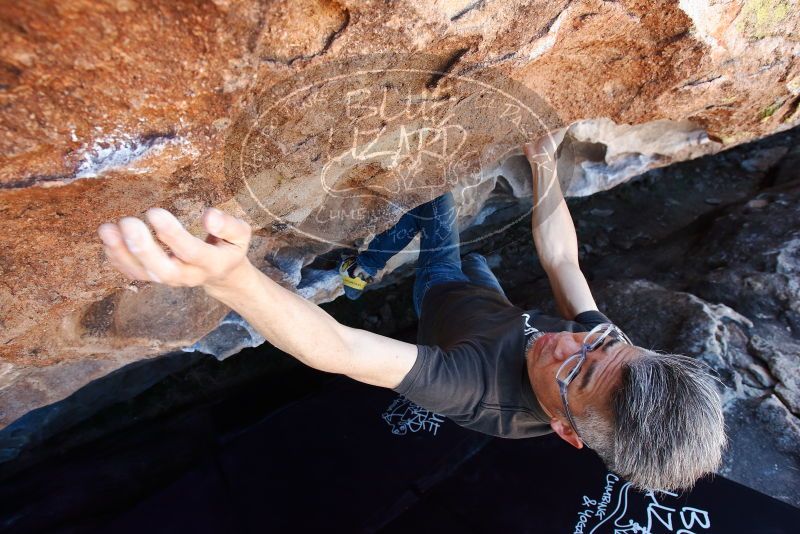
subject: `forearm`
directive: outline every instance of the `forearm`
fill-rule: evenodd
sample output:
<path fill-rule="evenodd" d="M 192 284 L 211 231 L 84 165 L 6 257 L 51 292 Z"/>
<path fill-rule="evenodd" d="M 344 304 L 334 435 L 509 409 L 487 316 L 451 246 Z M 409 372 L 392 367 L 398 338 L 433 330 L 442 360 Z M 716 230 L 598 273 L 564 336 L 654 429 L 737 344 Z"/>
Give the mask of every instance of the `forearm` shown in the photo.
<path fill-rule="evenodd" d="M 157 244 L 143 221 L 131 217 L 125 218 L 117 224 L 107 222 L 98 229 L 106 254 L 113 265 L 130 278 L 160 283 L 176 287 L 203 287 L 208 294 L 235 310 L 272 344 L 314 368 L 347 375 L 357 380 L 385 387 L 396 387 L 416 362 L 417 346 L 341 325 L 317 306 L 278 285 L 253 266 L 246 257 L 252 230 L 247 223 L 213 208 L 207 209 L 203 215 L 203 225 L 213 239 L 202 240 L 194 236 L 168 211 L 153 207 L 146 213 L 159 238 L 175 255 L 170 256 Z"/>
<path fill-rule="evenodd" d="M 534 206 L 532 217 L 532 233 L 538 256 L 551 284 L 559 314 L 566 319 L 572 319 L 580 312 L 597 309 L 586 279 L 579 266 L 577 237 L 574 224 L 562 192 L 557 176 L 553 167 L 555 163 L 544 154 L 529 154 L 533 174 Z M 542 159 L 550 159 L 549 165 L 539 165 Z"/>
<path fill-rule="evenodd" d="M 342 373 L 347 369 L 351 351 L 347 329 L 316 305 L 280 286 L 246 261 L 242 266 L 242 270 L 223 287 L 203 287 L 208 294 L 233 309 L 273 345 L 310 366 L 325 371 Z"/>
<path fill-rule="evenodd" d="M 533 180 L 533 197 L 534 207 L 532 215 L 532 229 L 533 237 L 539 259 L 544 269 L 548 271 L 563 263 L 568 262 L 578 265 L 578 243 L 574 224 L 563 196 L 559 182 L 554 172 L 544 169 L 538 165 L 532 164 Z"/>
<path fill-rule="evenodd" d="M 598 309 L 592 295 L 588 283 L 579 266 L 575 263 L 566 262 L 551 267 L 546 271 L 555 299 L 558 314 L 566 319 L 572 320 L 578 314 L 584 311 Z"/>

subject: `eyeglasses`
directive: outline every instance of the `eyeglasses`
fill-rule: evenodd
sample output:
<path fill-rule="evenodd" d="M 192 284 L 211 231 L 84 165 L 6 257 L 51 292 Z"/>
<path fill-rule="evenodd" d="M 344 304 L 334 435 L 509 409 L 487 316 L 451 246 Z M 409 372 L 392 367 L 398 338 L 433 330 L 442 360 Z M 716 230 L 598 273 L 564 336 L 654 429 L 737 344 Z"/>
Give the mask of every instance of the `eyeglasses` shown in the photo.
<path fill-rule="evenodd" d="M 580 435 L 569 408 L 567 396 L 567 387 L 579 373 L 586 358 L 587 353 L 595 350 L 601 346 L 609 335 L 628 345 L 632 344 L 628 337 L 617 327 L 610 323 L 601 323 L 588 332 L 584 339 L 580 350 L 565 360 L 559 368 L 556 374 L 556 380 L 559 386 L 565 412 L 572 427 L 578 437 L 584 441 Z"/>

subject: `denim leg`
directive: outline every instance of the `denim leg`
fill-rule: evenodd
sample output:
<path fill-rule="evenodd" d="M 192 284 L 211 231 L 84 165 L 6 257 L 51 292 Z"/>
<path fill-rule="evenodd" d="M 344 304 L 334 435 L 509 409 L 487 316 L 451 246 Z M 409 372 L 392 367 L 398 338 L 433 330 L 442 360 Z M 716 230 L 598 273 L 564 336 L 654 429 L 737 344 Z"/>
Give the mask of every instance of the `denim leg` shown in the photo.
<path fill-rule="evenodd" d="M 465 256 L 462 260 L 462 269 L 464 273 L 469 279 L 471 283 L 491 288 L 495 290 L 505 297 L 506 296 L 501 286 L 492 272 L 484 256 L 474 252 Z"/>
<path fill-rule="evenodd" d="M 417 207 L 412 212 L 416 218 L 421 236 L 420 251 L 417 267 L 422 268 L 439 264 L 458 265 L 460 270 L 460 247 L 457 217 L 457 211 L 452 194 L 448 192 L 432 201 Z"/>
<path fill-rule="evenodd" d="M 415 216 L 421 237 L 414 289 L 414 306 L 418 317 L 421 312 L 422 302 L 427 291 L 435 284 L 456 281 L 469 281 L 461 269 L 460 249 L 457 214 L 452 194 L 448 192 L 434 200 L 415 208 L 411 213 Z"/>
<path fill-rule="evenodd" d="M 416 219 L 412 210 L 402 216 L 397 224 L 372 239 L 369 244 L 367 249 L 358 255 L 357 262 L 370 276 L 375 276 L 386 264 L 392 257 L 405 248 L 412 240 L 419 230 Z"/>

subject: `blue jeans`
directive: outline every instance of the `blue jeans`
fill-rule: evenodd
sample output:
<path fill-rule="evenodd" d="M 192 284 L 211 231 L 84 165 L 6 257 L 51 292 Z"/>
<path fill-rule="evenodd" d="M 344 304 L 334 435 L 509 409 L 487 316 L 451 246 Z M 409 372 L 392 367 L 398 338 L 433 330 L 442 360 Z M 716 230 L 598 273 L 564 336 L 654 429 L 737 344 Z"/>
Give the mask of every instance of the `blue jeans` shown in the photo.
<path fill-rule="evenodd" d="M 375 276 L 379 270 L 384 268 L 389 259 L 406 247 L 419 232 L 421 236 L 419 257 L 417 262 L 413 296 L 415 312 L 420 317 L 423 299 L 428 290 L 435 285 L 448 282 L 470 282 L 491 288 L 506 296 L 482 254 L 470 253 L 461 260 L 457 216 L 452 194 L 448 192 L 432 201 L 417 207 L 404 214 L 396 225 L 376 237 L 370 242 L 367 250 L 359 254 L 357 262 L 369 275 Z"/>

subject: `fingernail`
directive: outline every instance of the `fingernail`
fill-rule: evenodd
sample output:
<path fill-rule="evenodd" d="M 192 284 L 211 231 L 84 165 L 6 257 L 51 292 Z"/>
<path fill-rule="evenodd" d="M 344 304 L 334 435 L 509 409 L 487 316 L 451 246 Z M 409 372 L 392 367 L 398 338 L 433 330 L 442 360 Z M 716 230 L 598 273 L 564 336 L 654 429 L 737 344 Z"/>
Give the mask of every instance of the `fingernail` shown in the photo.
<path fill-rule="evenodd" d="M 208 229 L 212 232 L 216 232 L 222 229 L 223 223 L 222 212 L 217 209 L 212 207 L 208 209 L 208 214 L 207 219 Z"/>
<path fill-rule="evenodd" d="M 161 281 L 159 277 L 156 274 L 149 270 L 146 270 L 146 273 L 151 280 L 155 282 L 160 283 Z"/>
<path fill-rule="evenodd" d="M 151 223 L 157 226 L 164 227 L 168 225 L 171 221 L 168 212 L 160 208 L 152 208 L 147 211 L 147 216 Z"/>
<path fill-rule="evenodd" d="M 130 252 L 135 253 L 137 253 L 141 251 L 141 249 L 138 245 L 135 239 L 127 237 L 125 239 L 125 243 Z"/>
<path fill-rule="evenodd" d="M 119 243 L 119 238 L 117 232 L 109 225 L 104 224 L 98 229 L 98 233 L 102 241 L 107 245 L 111 246 L 115 245 Z"/>
<path fill-rule="evenodd" d="M 136 253 L 142 250 L 140 244 L 142 240 L 142 230 L 138 224 L 134 223 L 129 223 L 123 235 L 124 241 L 131 253 Z"/>

